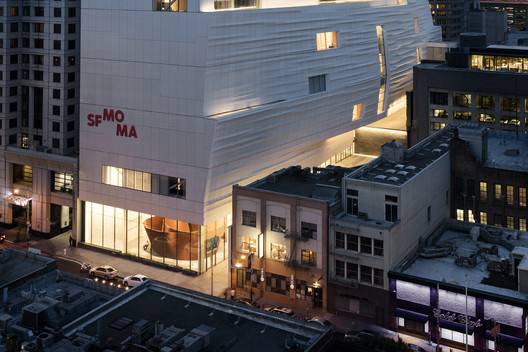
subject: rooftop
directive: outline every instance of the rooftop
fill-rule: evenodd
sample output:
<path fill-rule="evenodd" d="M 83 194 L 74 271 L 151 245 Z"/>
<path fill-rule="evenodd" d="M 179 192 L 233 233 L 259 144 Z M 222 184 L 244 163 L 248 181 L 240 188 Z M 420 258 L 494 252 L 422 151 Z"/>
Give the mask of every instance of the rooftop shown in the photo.
<path fill-rule="evenodd" d="M 13 285 L 25 279 L 29 276 L 38 274 L 39 273 L 51 270 L 55 267 L 55 261 L 49 258 L 27 252 L 10 249 L 3 250 L 0 250 L 0 288 Z"/>
<path fill-rule="evenodd" d="M 516 171 L 528 171 L 528 135 L 521 133 L 516 133 L 512 131 L 490 131 L 488 133 L 488 138 L 487 157 L 485 163 L 488 167 L 504 169 Z"/>
<path fill-rule="evenodd" d="M 458 222 L 458 226 L 447 226 L 429 238 L 426 245 L 413 257 L 401 263 L 394 271 L 422 279 L 463 287 L 467 284 L 468 289 L 494 295 L 521 300 L 528 300 L 528 294 L 518 291 L 516 278 L 511 274 L 511 263 L 512 253 L 523 256 L 528 253 L 528 233 L 486 226 L 477 226 L 471 227 Z"/>
<path fill-rule="evenodd" d="M 262 179 L 249 184 L 248 188 L 260 189 L 274 192 L 299 196 L 329 201 L 331 202 L 336 200 L 340 194 L 342 176 L 356 168 L 346 168 L 335 166 L 329 166 L 325 168 L 307 168 L 303 169 L 299 166 L 292 166 L 278 171 L 277 171 Z"/>
<path fill-rule="evenodd" d="M 405 149 L 402 145 L 397 142 L 389 142 L 382 146 L 381 156 L 347 175 L 346 178 L 371 182 L 400 186 L 404 184 L 446 153 L 449 149 L 450 142 L 454 135 L 454 129 L 450 127 L 440 130 L 409 149 Z"/>
<path fill-rule="evenodd" d="M 66 336 L 74 340 L 80 333 L 85 336 L 99 335 L 99 340 L 104 342 L 102 349 L 106 348 L 110 351 L 117 350 L 118 346 L 127 346 L 130 342 L 142 346 L 151 346 L 155 344 L 160 348 L 166 346 L 174 347 L 180 344 L 196 343 L 199 347 L 193 350 L 199 351 L 206 350 L 238 352 L 255 351 L 284 351 L 286 341 L 296 341 L 304 345 L 304 351 L 316 351 L 315 345 L 329 338 L 329 332 L 321 327 L 311 326 L 301 321 L 281 317 L 236 303 L 179 288 L 167 286 L 150 281 L 129 291 L 76 322 L 65 327 Z"/>

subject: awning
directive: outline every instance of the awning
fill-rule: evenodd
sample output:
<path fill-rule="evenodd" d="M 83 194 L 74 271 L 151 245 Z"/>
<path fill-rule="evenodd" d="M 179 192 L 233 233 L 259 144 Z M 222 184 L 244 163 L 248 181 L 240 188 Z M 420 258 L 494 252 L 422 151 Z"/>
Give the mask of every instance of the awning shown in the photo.
<path fill-rule="evenodd" d="M 505 344 L 517 347 L 523 347 L 524 345 L 524 340 L 525 339 L 501 333 L 499 333 L 498 332 L 496 341 L 500 344 Z M 491 334 L 491 330 L 487 330 L 485 335 L 486 339 L 494 341 L 495 339 Z"/>
<path fill-rule="evenodd" d="M 419 313 L 404 309 L 398 308 L 397 307 L 394 311 L 395 316 L 404 318 L 420 322 L 425 322 L 429 320 L 429 316 L 428 315 Z"/>
<path fill-rule="evenodd" d="M 466 325 L 464 324 L 448 320 L 440 319 L 439 324 L 440 327 L 466 334 L 465 333 L 466 331 Z M 473 334 L 474 329 L 472 326 L 468 325 L 467 327 L 467 331 L 469 335 Z"/>

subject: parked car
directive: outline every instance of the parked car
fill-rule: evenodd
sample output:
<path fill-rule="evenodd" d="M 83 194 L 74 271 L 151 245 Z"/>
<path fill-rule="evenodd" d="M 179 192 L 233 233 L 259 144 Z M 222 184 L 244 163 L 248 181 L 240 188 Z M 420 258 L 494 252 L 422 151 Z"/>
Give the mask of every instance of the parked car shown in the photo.
<path fill-rule="evenodd" d="M 290 316 L 293 316 L 294 314 L 293 310 L 289 308 L 277 306 L 271 306 L 269 307 L 265 307 L 264 310 L 269 312 L 282 314 Z"/>
<path fill-rule="evenodd" d="M 374 332 L 367 330 L 363 330 L 359 331 L 350 331 L 346 333 L 344 337 L 345 341 L 357 341 L 365 339 L 370 339 L 375 338 L 378 334 Z"/>
<path fill-rule="evenodd" d="M 334 325 L 328 320 L 322 317 L 315 316 L 307 320 L 307 323 L 316 325 L 326 328 L 334 329 Z"/>
<path fill-rule="evenodd" d="M 5 242 L 6 238 L 6 235 L 4 234 L 0 234 L 0 244 Z"/>
<path fill-rule="evenodd" d="M 89 273 L 91 277 L 97 277 L 110 280 L 110 279 L 114 279 L 118 276 L 118 271 L 114 268 L 110 266 L 106 265 L 102 266 L 98 266 L 91 269 L 90 269 Z"/>
<path fill-rule="evenodd" d="M 413 344 L 408 344 L 408 346 L 411 351 L 420 352 L 425 352 L 427 351 L 423 348 L 417 345 Z"/>
<path fill-rule="evenodd" d="M 123 279 L 123 283 L 125 286 L 134 287 L 138 286 L 144 283 L 149 278 L 144 275 L 139 274 L 135 274 L 135 275 L 128 276 Z"/>
<path fill-rule="evenodd" d="M 238 298 L 240 299 L 236 299 L 235 302 L 240 304 L 245 305 L 250 307 L 254 307 L 254 305 L 250 300 L 242 298 Z"/>

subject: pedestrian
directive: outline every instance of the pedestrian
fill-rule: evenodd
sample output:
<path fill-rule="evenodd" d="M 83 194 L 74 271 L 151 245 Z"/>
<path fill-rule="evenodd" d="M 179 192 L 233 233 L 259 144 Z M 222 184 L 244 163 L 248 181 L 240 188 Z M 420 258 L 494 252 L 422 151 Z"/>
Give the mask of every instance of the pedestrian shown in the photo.
<path fill-rule="evenodd" d="M 73 244 L 73 239 L 71 235 L 69 237 L 69 247 L 71 248 Z"/>

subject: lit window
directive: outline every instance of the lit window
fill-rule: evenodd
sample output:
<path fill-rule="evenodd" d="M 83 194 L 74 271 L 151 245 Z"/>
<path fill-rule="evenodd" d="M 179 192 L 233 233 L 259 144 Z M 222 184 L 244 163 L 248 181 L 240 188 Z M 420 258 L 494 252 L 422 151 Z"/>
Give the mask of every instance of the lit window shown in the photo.
<path fill-rule="evenodd" d="M 526 207 L 527 196 L 526 189 L 527 188 L 521 187 L 519 189 L 519 207 Z"/>
<path fill-rule="evenodd" d="M 495 117 L 493 114 L 481 113 L 479 115 L 479 122 L 486 123 L 494 123 L 495 121 Z"/>
<path fill-rule="evenodd" d="M 154 10 L 157 11 L 180 12 L 185 12 L 187 9 L 187 0 L 155 0 L 154 3 Z"/>
<path fill-rule="evenodd" d="M 526 228 L 526 219 L 524 218 L 519 218 L 519 230 L 524 231 L 528 230 Z"/>
<path fill-rule="evenodd" d="M 58 192 L 71 193 L 73 192 L 73 176 L 72 174 L 57 172 L 52 172 L 52 178 L 51 176 L 52 184 L 52 191 Z"/>
<path fill-rule="evenodd" d="M 352 121 L 356 121 L 360 119 L 361 119 L 363 111 L 363 104 L 359 103 L 361 104 L 355 104 L 353 108 L 352 119 Z"/>
<path fill-rule="evenodd" d="M 421 50 L 420 48 L 416 48 L 416 62 L 418 65 L 421 61 Z"/>
<path fill-rule="evenodd" d="M 448 118 L 448 114 L 447 110 L 443 109 L 433 109 L 433 117 L 436 118 Z"/>
<path fill-rule="evenodd" d="M 487 213 L 485 212 L 480 212 L 480 223 L 486 225 L 487 225 L 488 221 L 487 220 Z"/>
<path fill-rule="evenodd" d="M 468 210 L 468 222 L 473 223 L 475 223 L 475 219 L 474 218 L 473 212 L 472 210 Z"/>
<path fill-rule="evenodd" d="M 405 319 L 401 317 L 398 317 L 398 326 L 403 327 L 405 327 Z"/>
<path fill-rule="evenodd" d="M 457 209 L 456 212 L 457 216 L 457 220 L 460 221 L 464 221 L 464 210 L 462 209 Z"/>
<path fill-rule="evenodd" d="M 471 105 L 471 94 L 459 93 L 454 93 L 453 96 L 453 105 L 460 107 L 470 107 Z"/>
<path fill-rule="evenodd" d="M 502 197 L 501 186 L 501 184 L 495 184 L 495 190 L 494 194 L 495 200 L 496 200 L 500 201 Z"/>
<path fill-rule="evenodd" d="M 480 200 L 482 201 L 486 201 L 487 199 L 487 182 L 482 181 L 479 183 L 480 191 Z"/>
<path fill-rule="evenodd" d="M 317 51 L 322 51 L 332 49 L 334 49 L 338 47 L 338 37 L 337 32 L 333 31 L 335 32 L 327 32 L 317 33 L 316 36 L 316 41 Z"/>
<path fill-rule="evenodd" d="M 466 334 L 455 331 L 443 328 L 441 328 L 441 338 L 444 339 L 464 344 L 466 343 L 465 335 Z M 475 345 L 474 344 L 474 337 L 472 333 L 471 335 L 467 335 L 467 344 L 471 346 Z"/>
<path fill-rule="evenodd" d="M 271 258 L 275 260 L 285 261 L 288 259 L 287 250 L 286 246 L 281 244 L 271 243 L 270 248 L 271 246 Z"/>
<path fill-rule="evenodd" d="M 305 249 L 301 250 L 301 264 L 304 265 L 312 266 L 316 266 L 316 254 L 314 251 L 308 250 L 303 250 Z"/>
<path fill-rule="evenodd" d="M 378 48 L 378 53 L 380 72 L 380 86 L 379 90 L 378 99 L 377 113 L 379 114 L 385 111 L 386 85 L 387 78 L 386 61 L 386 57 L 384 39 L 384 31 L 382 26 L 378 25 L 377 24 L 376 29 Z"/>
<path fill-rule="evenodd" d="M 513 205 L 513 196 L 514 190 L 513 186 L 507 185 L 506 188 L 506 196 L 507 204 L 509 205 Z"/>
<path fill-rule="evenodd" d="M 505 217 L 507 218 L 507 228 L 510 229 L 514 229 L 514 218 L 510 216 Z"/>

